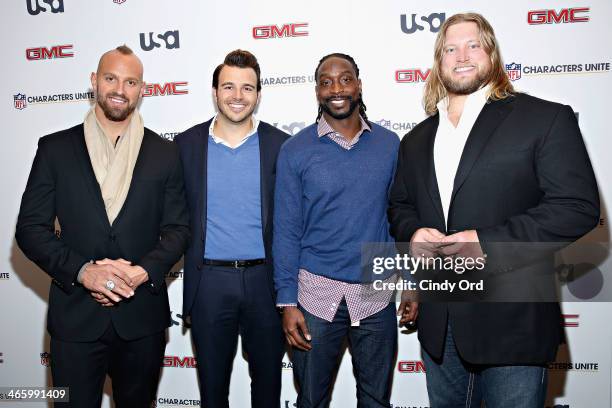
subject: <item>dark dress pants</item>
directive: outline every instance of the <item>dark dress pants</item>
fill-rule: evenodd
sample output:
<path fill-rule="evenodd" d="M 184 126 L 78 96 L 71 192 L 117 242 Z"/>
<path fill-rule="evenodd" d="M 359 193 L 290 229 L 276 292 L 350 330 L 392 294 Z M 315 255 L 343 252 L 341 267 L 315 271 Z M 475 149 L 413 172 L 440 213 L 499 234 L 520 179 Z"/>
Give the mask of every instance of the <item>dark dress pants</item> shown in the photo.
<path fill-rule="evenodd" d="M 149 408 L 155 399 L 166 342 L 165 331 L 131 341 L 121 339 L 111 323 L 101 338 L 92 342 L 71 342 L 51 338 L 51 367 L 54 387 L 69 387 L 69 403 L 55 403 L 56 408 L 85 408 L 100 407 L 102 398 L 104 381 L 107 374 L 111 377 L 114 403 L 117 408 Z"/>
<path fill-rule="evenodd" d="M 231 373 L 239 334 L 242 339 L 243 349 L 247 356 L 251 381 L 251 407 L 256 408 L 272 408 L 280 406 L 281 375 L 281 365 L 284 352 L 284 336 L 282 330 L 280 316 L 276 310 L 270 280 L 269 265 L 260 265 L 244 268 L 208 266 L 204 265 L 200 285 L 191 313 L 192 333 L 196 353 L 202 408 L 225 408 L 229 406 L 228 399 Z"/>

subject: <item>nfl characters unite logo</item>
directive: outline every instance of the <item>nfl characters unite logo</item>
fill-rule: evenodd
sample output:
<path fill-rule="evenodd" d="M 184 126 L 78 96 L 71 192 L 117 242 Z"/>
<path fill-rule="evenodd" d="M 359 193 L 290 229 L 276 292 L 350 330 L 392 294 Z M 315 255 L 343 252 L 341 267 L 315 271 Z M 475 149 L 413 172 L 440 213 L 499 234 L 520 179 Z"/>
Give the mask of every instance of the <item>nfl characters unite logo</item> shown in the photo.
<path fill-rule="evenodd" d="M 40 353 L 40 361 L 42 366 L 49 367 L 50 365 L 51 357 L 50 353 L 46 352 L 42 352 L 44 353 Z"/>
<path fill-rule="evenodd" d="M 17 109 L 21 110 L 26 108 L 27 107 L 26 96 L 27 95 L 23 94 L 17 93 L 19 94 L 14 95 L 14 107 Z"/>
<path fill-rule="evenodd" d="M 511 81 L 515 81 L 521 79 L 521 64 L 516 63 L 512 62 L 514 63 L 506 64 L 506 70 L 508 77 Z"/>

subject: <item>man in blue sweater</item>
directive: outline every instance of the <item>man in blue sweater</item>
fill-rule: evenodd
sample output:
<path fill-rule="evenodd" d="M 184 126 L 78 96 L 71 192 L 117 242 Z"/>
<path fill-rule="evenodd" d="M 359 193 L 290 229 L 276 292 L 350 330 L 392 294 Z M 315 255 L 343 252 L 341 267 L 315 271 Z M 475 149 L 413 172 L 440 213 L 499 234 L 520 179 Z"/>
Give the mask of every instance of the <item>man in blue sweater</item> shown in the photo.
<path fill-rule="evenodd" d="M 288 136 L 274 127 L 255 118 L 253 113 L 259 101 L 261 86 L 259 65 L 254 55 L 244 50 L 231 51 L 213 73 L 212 89 L 218 112 L 213 119 L 190 128 L 175 139 L 180 148 L 191 223 L 192 242 L 185 255 L 185 269 L 183 295 L 183 315 L 191 316 L 193 340 L 197 356 L 202 408 L 227 408 L 231 373 L 239 333 L 248 358 L 251 379 L 251 407 L 256 408 L 280 407 L 281 370 L 284 342 L 280 317 L 275 307 L 272 279 L 272 215 L 276 158 L 281 146 Z"/>
<path fill-rule="evenodd" d="M 367 121 L 358 68 L 353 58 L 336 52 L 322 58 L 315 72 L 317 98 L 319 103 L 319 112 L 316 123 L 306 128 L 284 144 L 278 157 L 275 199 L 273 247 L 274 259 L 274 281 L 277 294 L 277 306 L 283 309 L 283 328 L 287 341 L 293 348 L 294 371 L 299 386 L 298 408 L 327 407 L 331 396 L 330 390 L 344 339 L 348 335 L 357 383 L 357 396 L 360 407 L 389 407 L 391 377 L 397 345 L 397 333 L 394 303 L 390 303 L 392 293 L 372 291 L 371 285 L 361 280 L 361 244 L 368 242 L 391 242 L 386 212 L 389 190 L 395 169 L 399 140 L 395 134 Z M 401 311 L 405 318 L 412 320 L 416 317 L 416 304 L 403 304 Z"/>

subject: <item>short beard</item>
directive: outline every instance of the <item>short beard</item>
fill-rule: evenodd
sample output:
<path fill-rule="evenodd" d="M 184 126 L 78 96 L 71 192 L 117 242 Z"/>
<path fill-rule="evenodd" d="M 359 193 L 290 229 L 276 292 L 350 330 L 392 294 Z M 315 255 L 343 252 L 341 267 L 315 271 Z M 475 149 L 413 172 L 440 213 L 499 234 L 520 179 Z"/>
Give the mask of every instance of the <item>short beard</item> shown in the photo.
<path fill-rule="evenodd" d="M 446 76 L 444 72 L 441 72 L 441 81 L 445 88 L 448 93 L 459 95 L 468 95 L 473 93 L 477 91 L 489 81 L 490 72 L 485 72 L 477 76 L 472 80 L 468 82 L 463 83 L 455 82 L 450 78 Z"/>
<path fill-rule="evenodd" d="M 347 118 L 351 116 L 355 110 L 359 106 L 361 102 L 361 98 L 354 99 L 349 96 L 347 98 L 350 104 L 347 112 L 343 113 L 335 113 L 329 108 L 328 103 L 335 98 L 331 97 L 326 99 L 324 103 L 320 103 L 321 109 L 335 120 L 342 120 Z"/>
<path fill-rule="evenodd" d="M 129 105 L 129 100 L 123 95 L 118 94 L 114 93 L 107 95 L 103 97 L 98 93 L 96 101 L 102 110 L 106 118 L 111 121 L 117 122 L 121 122 L 127 119 L 131 113 L 135 110 L 137 104 Z M 112 96 L 120 97 L 124 99 L 128 100 L 128 105 L 126 109 L 120 110 L 114 110 L 108 106 L 106 101 L 106 97 L 114 97 Z"/>

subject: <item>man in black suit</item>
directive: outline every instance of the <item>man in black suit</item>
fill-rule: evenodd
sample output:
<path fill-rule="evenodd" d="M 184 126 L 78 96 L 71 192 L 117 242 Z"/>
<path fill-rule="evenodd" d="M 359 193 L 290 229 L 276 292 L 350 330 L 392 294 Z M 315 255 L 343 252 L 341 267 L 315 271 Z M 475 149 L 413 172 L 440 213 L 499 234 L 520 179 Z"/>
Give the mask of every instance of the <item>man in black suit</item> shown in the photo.
<path fill-rule="evenodd" d="M 599 220 L 599 200 L 596 182 L 575 115 L 570 107 L 514 92 L 504 70 L 493 30 L 483 16 L 473 13 L 451 16 L 442 26 L 435 43 L 434 66 L 427 80 L 424 102 L 429 117 L 403 138 L 400 149 L 398 167 L 391 195 L 389 212 L 393 235 L 398 242 L 409 242 L 413 256 L 430 256 L 483 258 L 487 253 L 485 284 L 516 281 L 518 287 L 535 272 L 544 274 L 553 269 L 552 254 L 539 254 L 530 265 L 520 253 L 512 259 L 502 256 L 504 244 L 572 242 L 590 231 Z M 426 368 L 428 391 L 432 407 L 479 406 L 483 398 L 490 407 L 543 407 L 546 393 L 546 363 L 554 359 L 562 334 L 560 310 L 557 302 L 486 302 L 421 302 L 418 326 Z"/>
<path fill-rule="evenodd" d="M 41 138 L 22 200 L 16 231 L 16 240 L 23 252 L 52 278 L 49 299 L 47 328 L 51 336 L 51 364 L 54 387 L 69 387 L 70 402 L 55 406 L 92 407 L 100 405 L 105 377 L 108 372 L 113 382 L 113 397 L 118 407 L 149 407 L 155 397 L 165 346 L 165 330 L 170 324 L 170 313 L 164 275 L 178 261 L 188 244 L 189 232 L 182 171 L 178 148 L 144 127 L 136 107 L 144 89 L 142 63 L 127 46 L 121 46 L 104 54 L 91 78 L 92 86 L 96 93 L 96 103 L 82 124 Z M 61 229 L 61 235 L 54 234 L 56 217 Z"/>
<path fill-rule="evenodd" d="M 231 371 L 239 333 L 248 358 L 250 375 L 252 379 L 251 396 L 252 406 L 262 408 L 280 407 L 281 365 L 284 349 L 284 339 L 279 315 L 275 307 L 272 277 L 272 222 L 276 161 L 279 149 L 288 136 L 265 122 L 256 120 L 253 113 L 259 101 L 261 85 L 259 63 L 251 53 L 237 49 L 227 55 L 223 64 L 219 65 L 213 73 L 212 89 L 218 112 L 214 118 L 191 128 L 176 137 L 182 157 L 193 240 L 185 256 L 183 314 L 191 317 L 193 338 L 196 352 L 202 406 L 209 408 L 227 408 Z"/>

